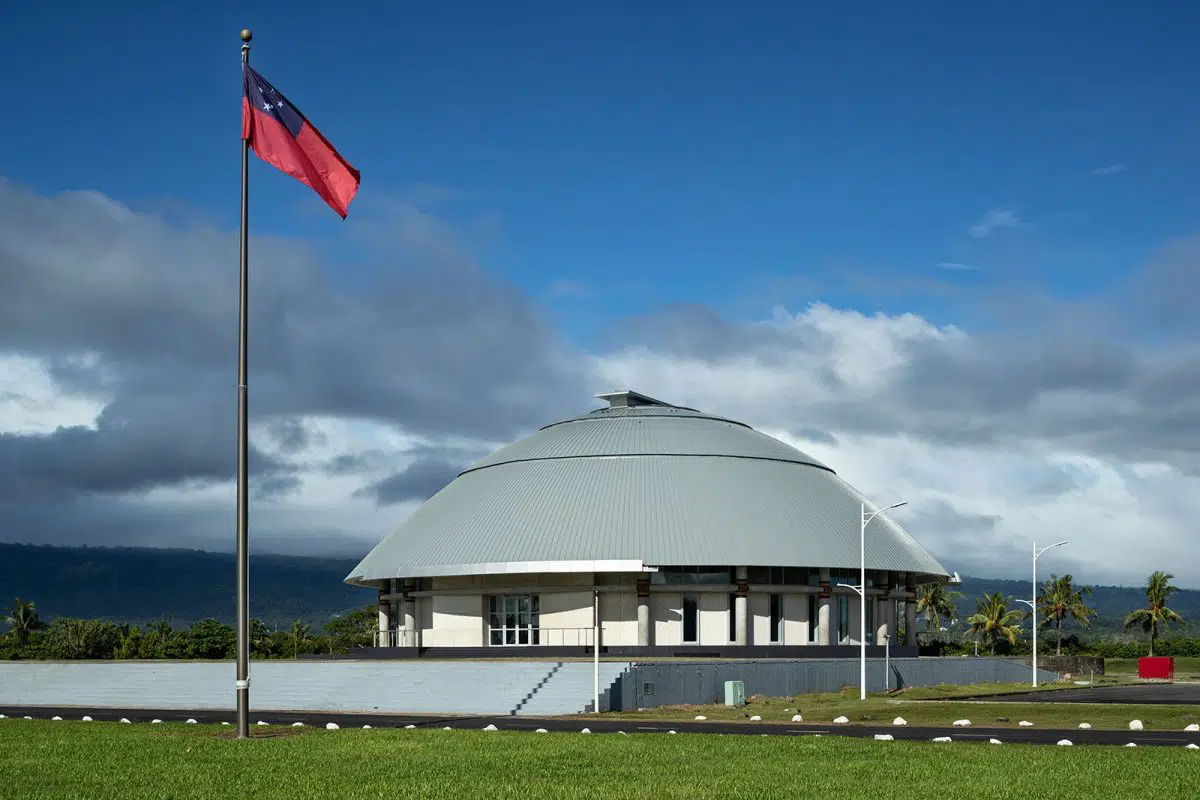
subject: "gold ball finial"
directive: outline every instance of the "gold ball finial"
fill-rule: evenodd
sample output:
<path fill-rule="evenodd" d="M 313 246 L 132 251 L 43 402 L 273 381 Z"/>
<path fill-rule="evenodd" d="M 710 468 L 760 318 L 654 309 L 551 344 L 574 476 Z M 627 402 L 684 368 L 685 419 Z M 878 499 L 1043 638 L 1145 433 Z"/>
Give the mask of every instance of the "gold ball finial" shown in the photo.
<path fill-rule="evenodd" d="M 252 37 L 252 32 L 248 29 L 242 29 L 240 33 L 240 37 L 242 41 L 247 43 L 251 41 Z"/>

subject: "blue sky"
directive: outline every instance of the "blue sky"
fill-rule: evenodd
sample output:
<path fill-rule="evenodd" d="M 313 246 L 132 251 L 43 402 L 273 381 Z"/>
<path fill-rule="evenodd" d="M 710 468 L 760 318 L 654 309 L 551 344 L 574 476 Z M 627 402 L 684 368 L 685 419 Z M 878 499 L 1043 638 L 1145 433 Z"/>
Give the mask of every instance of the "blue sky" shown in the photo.
<path fill-rule="evenodd" d="M 96 3 L 23 4 L 0 11 L 0 106 L 10 113 L 0 154 L 0 175 L 43 192 L 92 188 L 134 207 L 235 227 L 240 87 L 238 29 L 254 28 L 253 61 L 364 174 L 363 188 L 344 224 L 305 188 L 257 161 L 252 166 L 254 231 L 316 239 L 329 255 L 329 269 L 350 286 L 362 277 L 364 227 L 387 223 L 389 209 L 416 198 L 470 237 L 484 265 L 545 302 L 570 338 L 583 338 L 610 320 L 676 303 L 705 303 L 734 318 L 761 317 L 776 303 L 797 309 L 817 300 L 868 311 L 913 311 L 936 321 L 971 325 L 981 297 L 996 288 L 1074 297 L 1110 289 L 1166 241 L 1194 231 L 1200 163 L 1194 44 L 1200 10 L 1183 4 L 924 4 L 922 9 L 871 2 L 836 8 L 775 3 L 516 3 L 364 4 L 358 9 L 300 0 L 289 3 L 160 4 L 126 16 Z"/>

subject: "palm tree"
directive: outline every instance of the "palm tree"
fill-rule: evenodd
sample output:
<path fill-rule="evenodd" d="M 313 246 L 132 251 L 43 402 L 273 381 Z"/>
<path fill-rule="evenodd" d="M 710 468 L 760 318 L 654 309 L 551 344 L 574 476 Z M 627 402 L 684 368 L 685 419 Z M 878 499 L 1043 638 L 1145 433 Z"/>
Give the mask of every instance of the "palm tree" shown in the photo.
<path fill-rule="evenodd" d="M 298 620 L 293 622 L 290 635 L 293 643 L 293 658 L 297 658 L 301 647 L 307 642 L 310 626 Z"/>
<path fill-rule="evenodd" d="M 9 615 L 5 617 L 5 621 L 9 626 L 9 631 L 15 639 L 18 648 L 24 648 L 27 643 L 32 632 L 46 627 L 45 623 L 37 615 L 35 602 L 31 601 L 26 602 L 17 597 L 14 601 L 14 605 Z"/>
<path fill-rule="evenodd" d="M 1005 598 L 999 592 L 981 597 L 977 600 L 976 613 L 967 619 L 970 632 L 990 643 L 990 651 L 994 656 L 996 646 L 1000 639 L 1004 639 L 1015 645 L 1020 629 L 1020 624 L 1023 614 L 1020 610 L 1009 610 L 1007 604 L 1011 598 Z"/>
<path fill-rule="evenodd" d="M 1092 588 L 1085 586 L 1077 588 L 1073 585 L 1073 577 L 1069 574 L 1059 577 L 1054 575 L 1044 584 L 1038 602 L 1043 618 L 1039 627 L 1055 627 L 1057 636 L 1056 655 L 1061 656 L 1063 622 L 1068 618 L 1074 619 L 1086 628 L 1090 626 L 1090 618 L 1096 615 L 1096 610 L 1086 605 L 1084 597 L 1091 594 Z"/>
<path fill-rule="evenodd" d="M 1160 624 L 1164 628 L 1173 622 L 1183 622 L 1182 617 L 1175 611 L 1167 607 L 1170 597 L 1179 589 L 1169 583 L 1174 575 L 1161 571 L 1156 571 L 1150 575 L 1146 588 L 1147 607 L 1133 611 L 1125 618 L 1125 628 L 1139 626 L 1150 635 L 1149 656 L 1154 656 L 1154 644 L 1157 638 Z"/>
<path fill-rule="evenodd" d="M 917 587 L 917 611 L 924 616 L 928 633 L 940 629 L 943 617 L 953 620 L 957 613 L 956 600 L 964 596 L 962 592 L 956 591 L 947 591 L 944 583 L 935 582 L 923 584 Z"/>

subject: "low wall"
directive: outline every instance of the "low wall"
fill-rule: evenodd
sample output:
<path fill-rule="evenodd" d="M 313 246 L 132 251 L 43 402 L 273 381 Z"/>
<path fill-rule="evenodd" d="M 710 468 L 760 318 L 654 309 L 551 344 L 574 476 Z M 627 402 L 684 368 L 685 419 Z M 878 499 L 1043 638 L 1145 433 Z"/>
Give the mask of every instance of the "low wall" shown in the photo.
<path fill-rule="evenodd" d="M 267 661 L 251 663 L 250 699 L 253 709 L 280 711 L 331 711 L 397 713 L 512 714 L 532 702 L 544 714 L 572 714 L 584 711 L 592 702 L 593 664 L 586 662 L 539 662 Z M 28 662 L 0 662 L 0 707 L 55 706 L 160 710 L 229 710 L 235 706 L 235 664 L 231 662 Z M 600 673 L 602 693 L 631 664 L 627 662 L 602 662 Z"/>
<path fill-rule="evenodd" d="M 1039 669 L 1046 669 L 1062 675 L 1069 674 L 1076 679 L 1104 675 L 1104 659 L 1097 656 L 1048 656 L 1039 654 L 1038 661 Z M 1026 658 L 1024 662 L 1027 667 L 1032 667 L 1032 658 Z"/>
<path fill-rule="evenodd" d="M 639 663 L 619 677 L 611 692 L 612 710 L 630 710 L 670 705 L 724 703 L 724 681 L 739 680 L 743 682 L 746 696 L 759 695 L 779 697 L 803 694 L 835 692 L 847 686 L 859 686 L 860 662 L 855 659 L 805 660 L 790 661 L 700 662 Z M 1021 682 L 1031 679 L 1029 668 L 1010 660 L 987 658 L 947 658 L 927 659 L 906 658 L 890 660 L 890 688 L 995 682 Z M 881 659 L 867 662 L 867 685 L 871 693 L 885 690 L 885 665 Z M 1039 680 L 1049 682 L 1058 679 L 1057 673 L 1039 669 Z"/>

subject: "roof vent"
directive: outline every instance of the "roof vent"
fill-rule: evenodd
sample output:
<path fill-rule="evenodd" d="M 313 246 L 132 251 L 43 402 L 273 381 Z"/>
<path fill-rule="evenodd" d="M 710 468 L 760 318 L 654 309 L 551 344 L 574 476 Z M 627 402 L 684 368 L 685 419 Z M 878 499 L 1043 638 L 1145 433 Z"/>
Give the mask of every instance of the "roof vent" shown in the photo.
<path fill-rule="evenodd" d="M 620 390 L 594 395 L 599 399 L 608 401 L 610 408 L 626 407 L 647 406 L 673 407 L 672 404 L 646 396 L 631 390 Z"/>

